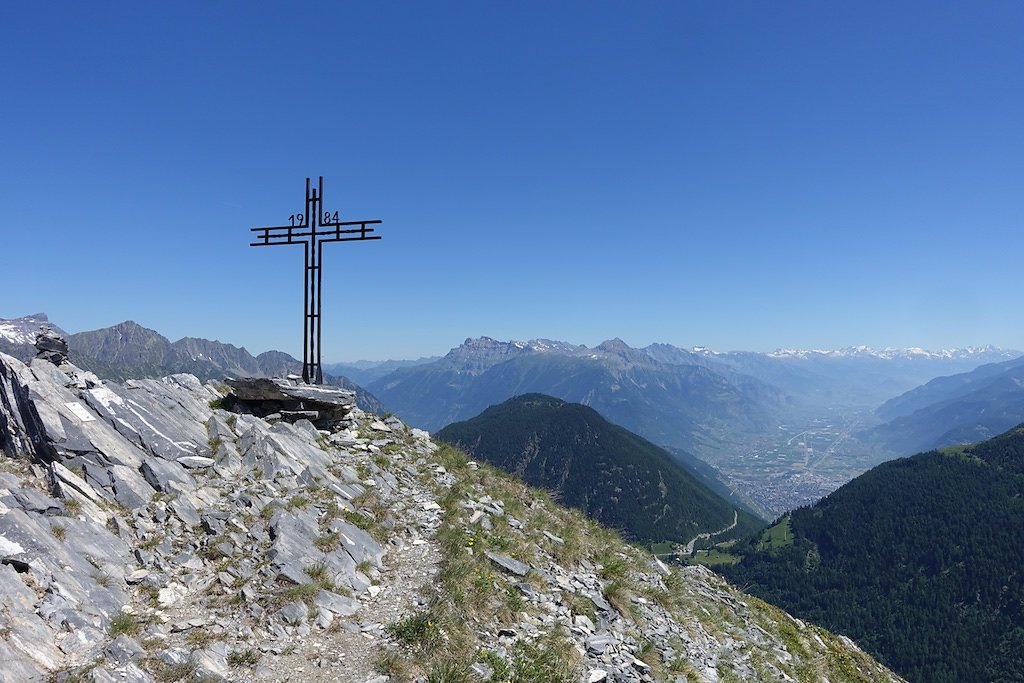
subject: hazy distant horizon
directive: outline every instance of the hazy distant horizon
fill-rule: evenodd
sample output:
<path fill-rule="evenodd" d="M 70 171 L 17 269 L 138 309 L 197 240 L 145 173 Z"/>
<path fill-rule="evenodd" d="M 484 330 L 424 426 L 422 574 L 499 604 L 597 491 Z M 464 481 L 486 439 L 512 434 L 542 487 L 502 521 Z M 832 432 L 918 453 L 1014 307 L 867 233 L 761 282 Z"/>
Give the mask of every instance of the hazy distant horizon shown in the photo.
<path fill-rule="evenodd" d="M 469 339 L 488 337 L 500 342 L 526 342 L 541 339 L 564 342 L 593 348 L 606 341 L 619 338 L 632 348 L 643 348 L 653 344 L 668 344 L 686 350 L 701 348 L 723 353 L 738 351 L 769 353 L 780 351 L 836 351 L 867 347 L 877 352 L 892 349 L 920 349 L 931 352 L 937 352 L 956 349 L 981 348 L 991 346 L 1004 351 L 1021 351 L 1014 347 L 991 343 L 979 343 L 949 346 L 930 346 L 919 344 L 877 346 L 868 344 L 845 344 L 833 346 L 778 346 L 771 348 L 748 348 L 740 346 L 727 348 L 697 343 L 678 343 L 663 339 L 635 343 L 626 335 L 621 334 L 593 341 L 564 338 L 548 335 L 503 338 L 485 333 L 474 333 L 460 336 L 449 346 L 439 350 L 413 351 L 411 355 L 373 358 L 364 357 L 339 359 L 324 358 L 324 364 L 353 364 L 362 362 L 377 363 L 389 361 L 410 361 L 443 356 Z M 301 328 L 297 332 L 298 348 L 262 348 L 238 339 L 226 339 L 209 336 L 194 331 L 173 335 L 139 320 L 132 320 L 138 324 L 159 333 L 173 342 L 184 337 L 197 337 L 245 348 L 254 355 L 269 351 L 281 351 L 301 359 Z M 18 315 L 13 315 L 0 310 L 0 320 L 11 320 L 44 312 L 52 323 L 70 334 L 111 327 L 127 321 L 122 320 L 106 325 L 96 325 L 80 329 L 70 328 L 55 316 L 45 311 L 35 311 Z"/>

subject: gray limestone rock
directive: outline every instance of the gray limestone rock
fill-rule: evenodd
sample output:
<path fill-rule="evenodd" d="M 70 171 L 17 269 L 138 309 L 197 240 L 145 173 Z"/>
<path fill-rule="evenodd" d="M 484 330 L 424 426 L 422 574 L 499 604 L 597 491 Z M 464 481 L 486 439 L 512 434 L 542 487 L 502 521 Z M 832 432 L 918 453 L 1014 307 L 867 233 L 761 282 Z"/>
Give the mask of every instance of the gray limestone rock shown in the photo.
<path fill-rule="evenodd" d="M 193 660 L 196 664 L 197 669 L 196 673 L 197 677 L 216 680 L 225 680 L 230 678 L 230 671 L 227 658 L 228 654 L 227 645 L 223 642 L 215 642 L 194 654 Z"/>
<path fill-rule="evenodd" d="M 156 491 L 138 471 L 129 467 L 121 465 L 113 465 L 108 470 L 116 502 L 129 509 L 136 509 L 144 507 L 152 498 Z"/>
<path fill-rule="evenodd" d="M 18 506 L 26 511 L 46 515 L 56 515 L 64 512 L 64 506 L 59 502 L 43 494 L 39 490 L 32 488 L 17 488 L 12 491 L 13 498 L 16 500 Z"/>
<path fill-rule="evenodd" d="M 530 565 L 519 561 L 507 556 L 491 552 L 492 551 L 485 551 L 485 555 L 493 562 L 504 569 L 518 576 L 524 576 L 530 572 Z"/>
<path fill-rule="evenodd" d="M 108 644 L 104 650 L 104 654 L 114 663 L 120 666 L 125 665 L 132 661 L 140 659 L 145 656 L 145 649 L 136 641 L 128 635 L 121 634 Z"/>
<path fill-rule="evenodd" d="M 146 481 L 155 489 L 162 492 L 171 492 L 173 488 L 172 484 L 177 483 L 188 489 L 193 489 L 197 486 L 194 478 L 181 466 L 176 462 L 171 462 L 157 458 L 149 458 L 142 464 L 141 471 Z"/>
<path fill-rule="evenodd" d="M 360 603 L 357 601 L 330 591 L 322 590 L 317 595 L 315 599 L 316 606 L 329 611 L 338 616 L 349 616 L 356 613 L 359 609 Z"/>
<path fill-rule="evenodd" d="M 190 469 L 197 469 L 209 467 L 215 464 L 215 460 L 213 458 L 201 456 L 185 456 L 177 458 L 177 462 L 183 466 Z"/>
<path fill-rule="evenodd" d="M 224 479 L 233 479 L 242 473 L 242 459 L 233 443 L 222 442 L 218 447 L 214 454 L 214 470 L 217 475 Z"/>
<path fill-rule="evenodd" d="M 93 683 L 153 683 L 154 679 L 134 662 L 130 662 L 120 667 L 98 666 L 87 672 Z"/>
<path fill-rule="evenodd" d="M 205 455 L 209 450 L 207 444 L 209 438 L 205 428 L 205 421 L 211 413 L 208 408 L 202 422 L 196 422 L 195 415 L 200 410 L 192 404 L 190 411 L 186 405 L 196 403 L 194 397 L 190 400 L 180 395 L 184 392 L 177 385 L 164 383 L 158 380 L 133 380 L 122 386 L 112 383 L 88 392 L 105 408 L 106 418 L 114 423 L 114 427 L 129 429 L 129 438 L 149 452 L 161 458 L 172 461 L 184 456 Z"/>
<path fill-rule="evenodd" d="M 0 563 L 0 608 L 0 629 L 7 633 L 6 637 L 0 639 L 0 662 L 3 662 L 2 669 L 8 676 L 23 675 L 21 679 L 15 678 L 11 680 L 34 680 L 41 670 L 52 670 L 61 660 L 61 654 L 55 645 L 53 633 L 35 612 L 37 598 L 35 592 L 24 583 L 19 573 L 11 565 Z M 3 536 L 0 536 L 0 549 L 4 545 Z"/>
<path fill-rule="evenodd" d="M 386 552 L 369 533 L 344 520 L 338 519 L 332 519 L 329 525 L 330 531 L 338 533 L 341 546 L 352 558 L 356 563 L 369 562 L 379 569 L 383 567 L 383 558 Z"/>
<path fill-rule="evenodd" d="M 283 510 L 274 515 L 270 525 L 272 544 L 267 553 L 267 558 L 275 565 L 279 567 L 291 562 L 295 562 L 305 566 L 314 564 L 324 558 L 323 552 L 317 549 L 313 542 L 320 534 L 318 522 L 314 514 L 306 510 L 291 511 Z"/>
<path fill-rule="evenodd" d="M 299 624 L 304 622 L 309 615 L 309 608 L 303 602 L 295 601 L 285 605 L 276 613 L 286 624 Z"/>
<path fill-rule="evenodd" d="M 186 525 L 191 527 L 199 525 L 202 522 L 200 516 L 195 506 L 185 497 L 179 496 L 169 502 L 168 506 L 181 521 Z"/>

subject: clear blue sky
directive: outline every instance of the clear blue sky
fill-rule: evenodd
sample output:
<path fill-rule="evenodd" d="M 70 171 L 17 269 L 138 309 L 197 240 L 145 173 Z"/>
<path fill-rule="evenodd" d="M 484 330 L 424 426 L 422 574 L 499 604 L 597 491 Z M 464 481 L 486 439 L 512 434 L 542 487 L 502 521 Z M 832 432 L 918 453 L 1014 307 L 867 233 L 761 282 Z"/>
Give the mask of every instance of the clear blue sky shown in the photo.
<path fill-rule="evenodd" d="M 254 354 L 274 347 L 301 356 L 301 249 L 249 249 L 249 227 L 282 223 L 302 206 L 305 176 L 325 175 L 327 204 L 349 219 L 381 218 L 383 241 L 325 247 L 324 361 L 401 358 L 443 353 L 469 336 L 521 339 L 545 337 L 592 345 L 616 336 L 637 347 L 656 341 L 727 349 L 821 348 L 853 345 L 945 347 L 988 343 L 1024 349 L 1024 38 L 1024 3 L 907 2 L 354 2 L 94 2 L 6 3 L 0 17 L 0 165 L 0 318 L 44 311 L 71 332 L 133 319 L 170 337 L 199 336 L 246 346 Z"/>

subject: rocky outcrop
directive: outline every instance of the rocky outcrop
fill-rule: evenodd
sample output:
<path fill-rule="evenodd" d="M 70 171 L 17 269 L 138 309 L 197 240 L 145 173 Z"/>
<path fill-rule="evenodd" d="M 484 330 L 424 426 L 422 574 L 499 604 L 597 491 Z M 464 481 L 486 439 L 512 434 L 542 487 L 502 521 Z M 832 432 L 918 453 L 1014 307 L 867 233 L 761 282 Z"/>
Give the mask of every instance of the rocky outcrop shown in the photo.
<path fill-rule="evenodd" d="M 222 393 L 188 375 L 113 384 L 65 363 L 58 367 L 36 358 L 29 366 L 0 354 L 0 433 L 5 453 L 0 459 L 0 658 L 3 680 L 169 681 L 174 680 L 328 681 L 451 680 L 505 680 L 528 668 L 548 681 L 722 680 L 728 677 L 801 680 L 807 671 L 827 680 L 897 680 L 852 645 L 743 595 L 703 569 L 673 570 L 508 477 L 431 441 L 426 433 L 352 408 L 325 430 L 300 417 L 291 422 L 226 411 Z M 292 387 L 310 401 L 309 387 Z"/>
<path fill-rule="evenodd" d="M 269 378 L 259 377 L 229 378 L 225 380 L 231 391 L 224 401 L 224 406 L 233 411 L 254 414 L 266 419 L 282 419 L 292 422 L 306 418 L 318 428 L 333 431 L 345 424 L 349 414 L 356 404 L 354 391 L 336 387 L 303 383 L 299 377 L 291 376 L 284 378 Z"/>
<path fill-rule="evenodd" d="M 37 350 L 37 357 L 54 365 L 60 365 L 68 361 L 68 345 L 65 338 L 48 326 L 42 326 L 36 337 L 34 344 Z"/>
<path fill-rule="evenodd" d="M 45 314 L 9 320 L 0 319 L 0 351 L 29 364 L 39 353 L 34 341 L 43 328 L 48 328 L 68 341 L 63 353 L 80 367 L 89 370 L 106 379 L 121 381 L 131 379 L 154 378 L 175 374 L 191 374 L 203 381 L 218 381 L 229 376 L 285 376 L 302 372 L 302 361 L 280 351 L 269 351 L 254 357 L 244 347 L 198 338 L 186 337 L 172 343 L 165 337 L 132 321 L 128 321 L 106 328 L 68 335 L 49 322 Z M 347 378 L 333 374 L 324 375 L 324 383 L 355 392 L 356 404 L 366 412 L 384 413 L 384 408 L 377 398 Z M 58 365 L 63 361 L 52 357 L 51 361 Z"/>

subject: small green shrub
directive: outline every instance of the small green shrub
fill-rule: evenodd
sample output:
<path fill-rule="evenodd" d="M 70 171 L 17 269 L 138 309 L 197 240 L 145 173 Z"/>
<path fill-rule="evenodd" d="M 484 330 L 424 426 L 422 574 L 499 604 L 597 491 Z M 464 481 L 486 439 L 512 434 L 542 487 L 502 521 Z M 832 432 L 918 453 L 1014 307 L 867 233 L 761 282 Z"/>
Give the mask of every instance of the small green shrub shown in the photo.
<path fill-rule="evenodd" d="M 445 659 L 431 667 L 426 679 L 427 683 L 474 683 L 476 679 L 474 677 L 469 663 L 455 659 Z"/>
<path fill-rule="evenodd" d="M 614 579 L 620 579 L 624 578 L 629 567 L 629 561 L 613 551 L 608 550 L 602 553 L 596 558 L 602 567 L 600 573 L 603 578 Z"/>
<path fill-rule="evenodd" d="M 621 614 L 625 616 L 632 613 L 633 607 L 629 592 L 620 582 L 614 581 L 605 586 L 603 591 L 605 599 Z"/>
<path fill-rule="evenodd" d="M 410 616 L 398 622 L 392 623 L 386 627 L 386 632 L 397 641 L 413 648 L 422 650 L 428 649 L 437 642 L 439 634 L 437 625 L 429 612 L 424 611 Z"/>

